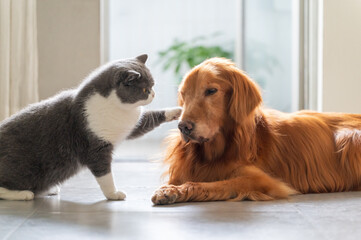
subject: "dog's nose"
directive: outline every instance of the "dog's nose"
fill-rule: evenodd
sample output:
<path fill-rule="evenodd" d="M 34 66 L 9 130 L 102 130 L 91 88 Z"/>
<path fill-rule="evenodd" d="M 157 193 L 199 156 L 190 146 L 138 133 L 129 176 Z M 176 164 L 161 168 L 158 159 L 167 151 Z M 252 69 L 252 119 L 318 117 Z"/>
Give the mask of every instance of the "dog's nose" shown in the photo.
<path fill-rule="evenodd" d="M 187 136 L 189 136 L 191 133 L 194 127 L 194 123 L 190 121 L 180 121 L 178 125 L 178 127 L 181 132 L 182 133 Z"/>

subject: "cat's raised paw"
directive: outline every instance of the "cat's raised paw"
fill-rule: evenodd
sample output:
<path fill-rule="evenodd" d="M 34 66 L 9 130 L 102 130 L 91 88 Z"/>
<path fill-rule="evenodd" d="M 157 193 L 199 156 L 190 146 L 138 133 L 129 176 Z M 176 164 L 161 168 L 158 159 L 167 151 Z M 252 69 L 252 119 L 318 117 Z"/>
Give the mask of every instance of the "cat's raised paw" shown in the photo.
<path fill-rule="evenodd" d="M 180 117 L 182 110 L 182 108 L 180 107 L 174 107 L 176 108 L 166 109 L 165 111 L 165 115 L 166 121 L 171 121 L 176 120 Z"/>
<path fill-rule="evenodd" d="M 117 192 L 108 193 L 106 196 L 107 199 L 110 200 L 124 200 L 126 198 L 126 194 L 124 192 L 120 191 L 115 191 Z"/>

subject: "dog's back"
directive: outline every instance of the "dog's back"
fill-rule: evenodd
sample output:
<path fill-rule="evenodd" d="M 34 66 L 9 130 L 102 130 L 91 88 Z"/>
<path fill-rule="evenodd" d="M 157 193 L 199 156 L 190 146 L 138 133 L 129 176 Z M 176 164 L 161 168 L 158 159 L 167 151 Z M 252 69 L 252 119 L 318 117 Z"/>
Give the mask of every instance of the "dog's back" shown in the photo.
<path fill-rule="evenodd" d="M 258 130 L 257 141 L 259 152 L 255 164 L 265 171 L 277 177 L 290 184 L 299 191 L 304 193 L 311 192 L 327 192 L 357 190 L 360 182 L 361 172 L 361 115 L 351 114 L 327 113 L 321 113 L 306 111 L 302 111 L 292 114 L 285 114 L 273 111 L 271 112 L 266 111 L 263 118 L 263 121 L 257 124 L 257 128 L 262 128 L 262 130 Z"/>

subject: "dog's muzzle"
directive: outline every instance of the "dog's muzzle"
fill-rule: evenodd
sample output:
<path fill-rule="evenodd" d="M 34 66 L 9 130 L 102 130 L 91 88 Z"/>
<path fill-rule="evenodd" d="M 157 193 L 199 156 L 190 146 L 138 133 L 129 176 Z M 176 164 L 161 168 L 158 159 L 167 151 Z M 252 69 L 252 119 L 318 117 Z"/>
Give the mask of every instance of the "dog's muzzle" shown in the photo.
<path fill-rule="evenodd" d="M 194 129 L 195 125 L 193 122 L 189 121 L 181 121 L 180 123 L 179 121 L 178 127 L 181 133 L 183 140 L 187 143 L 191 140 L 192 140 L 201 144 L 208 141 L 209 140 L 208 138 L 200 137 L 195 137 L 193 133 L 194 133 Z"/>

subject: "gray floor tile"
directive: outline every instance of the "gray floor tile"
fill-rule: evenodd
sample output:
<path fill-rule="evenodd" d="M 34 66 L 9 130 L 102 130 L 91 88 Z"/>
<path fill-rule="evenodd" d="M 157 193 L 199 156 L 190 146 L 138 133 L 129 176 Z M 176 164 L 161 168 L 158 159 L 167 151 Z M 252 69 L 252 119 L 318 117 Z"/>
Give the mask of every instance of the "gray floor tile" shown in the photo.
<path fill-rule="evenodd" d="M 297 213 L 290 213 L 284 212 L 271 214 L 267 213 L 251 213 L 235 214 L 230 212 L 221 214 L 215 212 L 211 213 L 194 211 L 178 213 L 166 212 L 159 213 L 139 212 L 85 213 L 81 214 L 75 213 L 62 213 L 58 214 L 50 213 L 40 213 L 35 215 L 30 219 L 18 230 L 12 235 L 10 239 L 20 239 L 25 236 L 33 236 L 33 239 L 47 239 L 51 233 L 52 239 L 68 239 L 75 236 L 80 238 L 91 239 L 237 239 L 241 238 L 258 239 L 324 239 L 320 234 L 315 231 L 310 224 L 302 220 Z M 292 221 L 292 225 L 288 224 Z"/>

